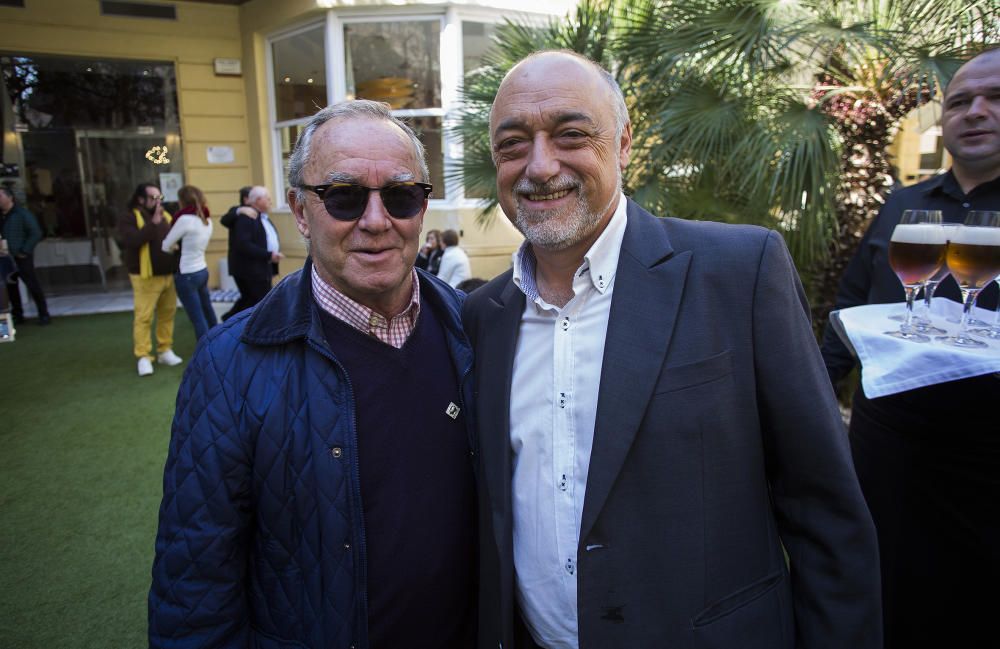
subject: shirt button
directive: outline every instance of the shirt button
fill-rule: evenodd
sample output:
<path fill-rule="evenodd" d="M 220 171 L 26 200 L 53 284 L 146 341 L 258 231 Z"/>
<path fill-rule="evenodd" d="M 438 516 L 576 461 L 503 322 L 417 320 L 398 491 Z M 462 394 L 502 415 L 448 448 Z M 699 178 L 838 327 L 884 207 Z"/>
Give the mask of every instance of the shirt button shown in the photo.
<path fill-rule="evenodd" d="M 349 543 L 344 543 L 344 549 L 348 551 L 350 550 L 351 546 L 351 544 Z"/>
<path fill-rule="evenodd" d="M 334 458 L 340 458 L 342 455 L 342 448 L 340 447 L 334 447 L 330 450 L 331 454 Z"/>
<path fill-rule="evenodd" d="M 969 208 L 970 207 L 970 203 L 966 202 L 961 205 L 965 208 Z"/>

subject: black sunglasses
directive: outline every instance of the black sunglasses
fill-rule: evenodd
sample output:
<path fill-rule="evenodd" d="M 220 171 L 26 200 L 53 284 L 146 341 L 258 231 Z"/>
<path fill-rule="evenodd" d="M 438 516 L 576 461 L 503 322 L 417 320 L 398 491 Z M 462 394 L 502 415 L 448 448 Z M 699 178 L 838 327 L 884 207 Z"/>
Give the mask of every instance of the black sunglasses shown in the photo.
<path fill-rule="evenodd" d="M 352 183 L 333 183 L 313 186 L 301 185 L 300 188 L 314 192 L 322 200 L 327 211 L 333 218 L 342 221 L 351 221 L 359 219 L 367 207 L 370 191 L 378 191 L 382 202 L 389 215 L 398 219 L 412 218 L 421 212 L 425 201 L 430 195 L 433 189 L 431 184 L 407 181 L 374 188 Z"/>

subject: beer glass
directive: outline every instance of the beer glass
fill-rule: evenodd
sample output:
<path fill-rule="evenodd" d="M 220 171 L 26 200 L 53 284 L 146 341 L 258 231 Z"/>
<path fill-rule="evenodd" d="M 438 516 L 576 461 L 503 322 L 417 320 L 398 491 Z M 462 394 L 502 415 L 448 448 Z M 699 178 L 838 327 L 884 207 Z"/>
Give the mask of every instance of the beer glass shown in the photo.
<path fill-rule="evenodd" d="M 944 263 L 947 242 L 945 229 L 941 225 L 942 213 L 937 210 L 905 210 L 902 215 L 892 234 L 889 245 L 889 264 L 903 285 L 906 297 L 906 310 L 904 320 L 898 330 L 883 332 L 887 335 L 915 342 L 925 343 L 930 341 L 929 337 L 916 330 L 912 323 L 914 299 L 917 291 L 924 282 L 934 276 Z"/>
<path fill-rule="evenodd" d="M 967 215 L 964 225 L 955 231 L 951 241 L 947 247 L 946 262 L 953 276 L 959 284 L 963 298 L 963 312 L 959 332 L 954 336 L 941 336 L 937 340 L 950 345 L 967 348 L 978 348 L 987 347 L 986 343 L 971 336 L 969 330 L 969 315 L 977 294 L 991 281 L 1000 274 L 1000 211 L 970 211 Z"/>

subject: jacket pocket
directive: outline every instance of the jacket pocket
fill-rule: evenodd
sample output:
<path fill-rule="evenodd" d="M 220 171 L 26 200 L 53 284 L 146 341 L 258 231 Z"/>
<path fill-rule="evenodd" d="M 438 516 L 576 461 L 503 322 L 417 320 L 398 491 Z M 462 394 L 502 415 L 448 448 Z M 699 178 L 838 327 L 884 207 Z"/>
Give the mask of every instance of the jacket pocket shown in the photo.
<path fill-rule="evenodd" d="M 789 587 L 784 570 L 778 570 L 728 595 L 709 606 L 692 619 L 696 649 L 780 649 L 791 646 L 793 635 Z"/>
<path fill-rule="evenodd" d="M 664 367 L 654 389 L 654 394 L 659 394 L 681 390 L 717 380 L 732 373 L 732 354 L 730 350 L 725 350 L 712 356 L 692 362 L 678 365 Z"/>

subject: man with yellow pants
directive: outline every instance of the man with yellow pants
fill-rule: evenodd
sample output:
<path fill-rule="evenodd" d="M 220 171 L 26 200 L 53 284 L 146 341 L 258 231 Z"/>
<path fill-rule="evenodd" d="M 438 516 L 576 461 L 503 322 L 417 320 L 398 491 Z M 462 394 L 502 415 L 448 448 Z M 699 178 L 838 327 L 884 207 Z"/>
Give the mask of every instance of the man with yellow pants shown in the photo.
<path fill-rule="evenodd" d="M 129 212 L 118 223 L 124 261 L 129 273 L 134 295 L 134 353 L 137 359 L 139 377 L 153 374 L 151 332 L 154 313 L 156 320 L 156 361 L 166 365 L 179 365 L 183 360 L 172 351 L 174 322 L 177 299 L 172 275 L 178 270 L 178 256 L 161 251 L 162 242 L 169 230 L 172 218 L 162 207 L 162 195 L 157 185 L 144 183 L 137 187 L 129 203 Z"/>

